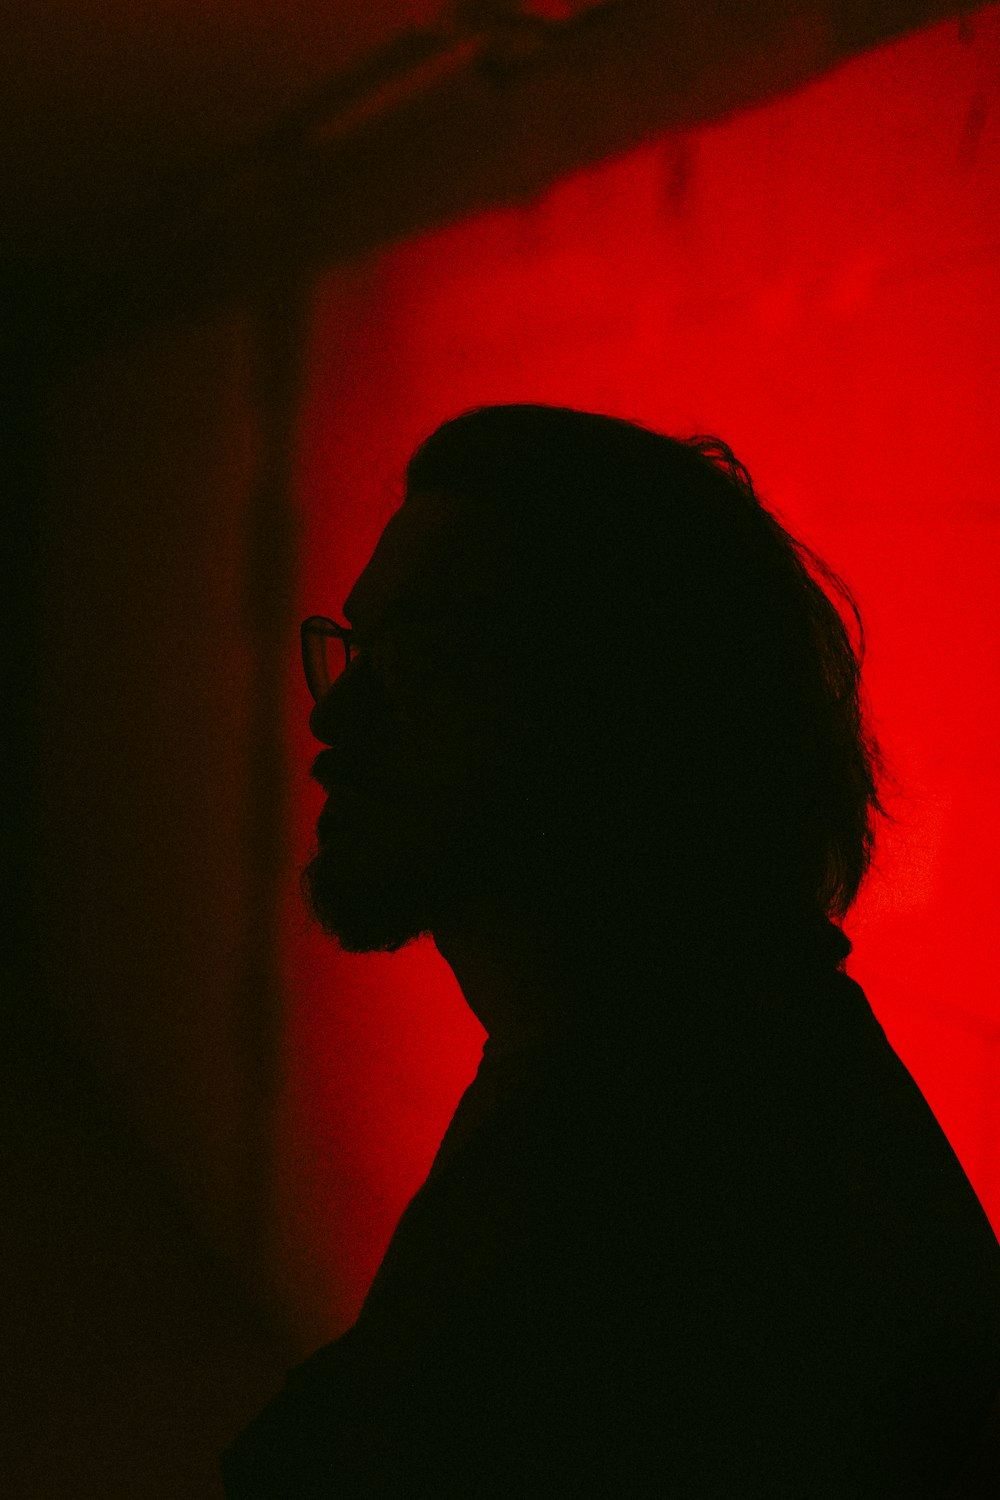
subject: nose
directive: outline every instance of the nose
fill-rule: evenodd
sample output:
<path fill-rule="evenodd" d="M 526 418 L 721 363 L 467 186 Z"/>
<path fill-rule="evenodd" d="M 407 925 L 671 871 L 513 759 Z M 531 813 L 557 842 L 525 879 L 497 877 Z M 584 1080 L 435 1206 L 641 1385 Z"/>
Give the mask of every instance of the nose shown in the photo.
<path fill-rule="evenodd" d="M 309 715 L 308 725 L 312 736 L 323 744 L 332 745 L 338 733 L 334 722 L 340 718 L 337 706 L 338 683 L 333 683 L 324 695 L 315 702 Z"/>
<path fill-rule="evenodd" d="M 387 709 L 378 686 L 358 663 L 335 679 L 322 697 L 315 702 L 309 714 L 308 725 L 313 737 L 325 745 L 342 744 L 346 741 L 372 743 L 383 723 Z"/>

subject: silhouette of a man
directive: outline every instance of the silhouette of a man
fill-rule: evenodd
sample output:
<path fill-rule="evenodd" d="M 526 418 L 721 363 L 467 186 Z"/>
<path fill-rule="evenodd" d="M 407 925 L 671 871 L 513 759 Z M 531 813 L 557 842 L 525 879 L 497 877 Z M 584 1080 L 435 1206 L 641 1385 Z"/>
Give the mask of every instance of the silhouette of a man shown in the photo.
<path fill-rule="evenodd" d="M 943 1496 L 959 1472 L 1000 1384 L 1000 1247 L 945 1137 L 842 964 L 851 947 L 839 927 L 870 862 L 883 766 L 864 711 L 857 647 L 835 600 L 857 612 L 846 586 L 759 503 L 745 470 L 717 440 L 678 441 L 619 420 L 556 407 L 479 408 L 437 429 L 410 461 L 407 494 L 344 605 L 349 629 L 315 617 L 303 627 L 314 736 L 326 745 L 312 772 L 328 794 L 303 886 L 314 919 L 349 952 L 390 951 L 429 933 L 488 1033 L 480 1069 L 458 1108 L 426 1182 L 404 1213 L 354 1328 L 302 1365 L 222 1461 L 229 1497 L 658 1496 L 817 1500 Z"/>

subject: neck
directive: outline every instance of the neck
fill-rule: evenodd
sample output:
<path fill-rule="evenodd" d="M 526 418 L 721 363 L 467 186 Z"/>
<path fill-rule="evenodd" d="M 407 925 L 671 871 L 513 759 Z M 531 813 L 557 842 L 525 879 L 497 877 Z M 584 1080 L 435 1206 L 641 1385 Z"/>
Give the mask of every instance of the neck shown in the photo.
<path fill-rule="evenodd" d="M 509 929 L 497 933 L 482 925 L 477 930 L 435 930 L 434 939 L 439 952 L 451 968 L 469 1006 L 492 1040 L 502 1046 L 528 1044 L 561 1029 L 573 1019 L 575 999 L 579 1003 L 579 979 L 574 981 L 567 964 L 558 961 L 553 948 Z"/>
<path fill-rule="evenodd" d="M 654 944 L 610 943 L 606 954 L 557 941 L 558 934 L 529 934 L 522 926 L 483 922 L 434 930 L 435 945 L 453 971 L 467 1004 L 500 1047 L 524 1045 L 553 1035 L 583 1016 L 606 1014 L 621 1024 L 633 1009 L 638 1015 L 646 1004 L 654 1015 L 663 1011 L 665 989 L 697 992 L 726 1004 L 726 996 L 763 974 L 777 978 L 831 971 L 851 949 L 840 929 L 816 916 L 804 924 L 786 923 L 772 942 L 754 943 L 754 934 L 737 926 L 735 942 L 725 927 L 708 935 L 697 929 L 683 933 L 663 931 Z M 709 1024 L 709 1012 L 699 1006 L 694 1009 Z"/>

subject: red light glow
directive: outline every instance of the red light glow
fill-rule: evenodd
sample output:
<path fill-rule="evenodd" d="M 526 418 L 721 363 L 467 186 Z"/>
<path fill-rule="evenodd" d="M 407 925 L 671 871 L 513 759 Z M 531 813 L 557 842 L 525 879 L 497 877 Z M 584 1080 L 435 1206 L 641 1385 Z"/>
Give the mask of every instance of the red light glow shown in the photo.
<path fill-rule="evenodd" d="M 856 949 L 848 965 L 935 1110 L 995 1225 L 1000 1226 L 996 1083 L 999 1016 L 995 959 L 1000 677 L 1000 501 L 996 488 L 998 122 L 981 107 L 1000 59 L 1000 7 L 866 54 L 798 93 L 722 123 L 670 138 L 564 180 L 534 203 L 495 211 L 396 248 L 366 266 L 328 275 L 317 290 L 299 480 L 302 540 L 299 615 L 337 613 L 389 515 L 408 453 L 440 421 L 469 406 L 499 401 L 542 401 L 612 412 L 676 433 L 717 432 L 735 448 L 768 502 L 853 585 L 870 635 L 867 681 L 887 750 L 906 793 L 870 884 L 847 924 Z M 351 1321 L 403 1204 L 422 1180 L 460 1091 L 474 1070 L 482 1035 L 433 949 L 348 958 L 303 928 L 292 877 L 284 938 L 289 1006 L 279 1185 L 280 1256 L 295 1269 L 304 1342 Z M 307 734 L 307 689 L 295 679 L 288 688 L 288 754 L 296 787 L 294 855 L 302 863 L 320 801 L 306 774 L 317 747 Z"/>

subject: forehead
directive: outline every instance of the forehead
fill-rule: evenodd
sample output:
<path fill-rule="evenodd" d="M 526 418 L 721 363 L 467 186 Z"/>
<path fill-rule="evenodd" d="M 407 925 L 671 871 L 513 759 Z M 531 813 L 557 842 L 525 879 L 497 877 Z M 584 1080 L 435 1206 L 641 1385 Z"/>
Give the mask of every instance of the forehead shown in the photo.
<path fill-rule="evenodd" d="M 464 503 L 439 492 L 412 493 L 387 524 L 370 559 L 345 601 L 344 612 L 351 624 L 360 629 L 376 627 L 400 616 L 478 613 L 501 605 L 510 587 L 510 538 L 505 518 L 494 506 Z"/>

